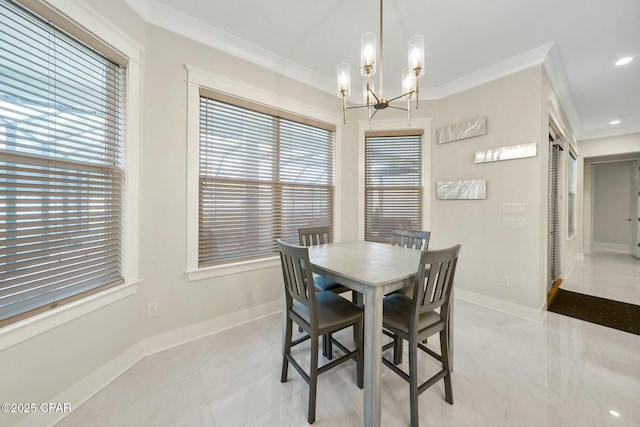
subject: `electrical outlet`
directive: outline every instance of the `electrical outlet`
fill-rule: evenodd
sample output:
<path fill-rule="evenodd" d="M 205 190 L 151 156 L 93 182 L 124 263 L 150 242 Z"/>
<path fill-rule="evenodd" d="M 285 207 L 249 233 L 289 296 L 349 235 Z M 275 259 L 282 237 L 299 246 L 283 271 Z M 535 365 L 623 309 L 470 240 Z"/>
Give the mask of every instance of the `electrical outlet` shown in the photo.
<path fill-rule="evenodd" d="M 158 303 L 156 302 L 151 302 L 147 304 L 147 316 L 150 317 L 157 316 L 158 314 Z"/>
<path fill-rule="evenodd" d="M 505 275 L 504 274 L 501 278 L 501 286 L 504 287 L 510 287 L 510 284 L 509 277 Z"/>

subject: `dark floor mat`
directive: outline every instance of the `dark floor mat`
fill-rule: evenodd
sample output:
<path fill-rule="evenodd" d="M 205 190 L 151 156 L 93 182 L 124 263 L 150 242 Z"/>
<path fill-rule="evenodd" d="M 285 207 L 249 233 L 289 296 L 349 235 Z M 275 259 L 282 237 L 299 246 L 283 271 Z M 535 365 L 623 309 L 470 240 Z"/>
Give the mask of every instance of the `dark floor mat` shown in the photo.
<path fill-rule="evenodd" d="M 559 289 L 548 310 L 560 314 L 631 333 L 640 335 L 640 306 L 577 293 Z"/>

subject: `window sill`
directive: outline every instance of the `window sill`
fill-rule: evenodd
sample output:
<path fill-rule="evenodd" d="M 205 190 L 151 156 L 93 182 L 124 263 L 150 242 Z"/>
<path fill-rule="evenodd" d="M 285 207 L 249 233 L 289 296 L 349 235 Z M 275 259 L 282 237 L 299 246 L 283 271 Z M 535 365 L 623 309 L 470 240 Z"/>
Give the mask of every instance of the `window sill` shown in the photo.
<path fill-rule="evenodd" d="M 142 280 L 135 280 L 66 304 L 55 309 L 44 312 L 31 317 L 6 326 L 0 329 L 0 351 L 13 346 L 57 327 L 110 304 L 125 298 L 136 293 L 138 284 Z"/>
<path fill-rule="evenodd" d="M 187 270 L 186 272 L 189 281 L 194 281 L 240 273 L 268 268 L 276 267 L 280 265 L 279 257 L 275 256 L 256 260 L 244 261 L 221 265 L 191 270 Z"/>

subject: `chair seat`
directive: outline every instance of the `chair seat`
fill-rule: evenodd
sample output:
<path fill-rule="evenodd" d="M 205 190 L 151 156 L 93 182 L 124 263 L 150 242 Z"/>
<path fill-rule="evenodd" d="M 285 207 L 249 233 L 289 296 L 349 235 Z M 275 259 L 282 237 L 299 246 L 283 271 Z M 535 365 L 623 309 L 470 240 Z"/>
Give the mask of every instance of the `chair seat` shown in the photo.
<path fill-rule="evenodd" d="M 317 290 L 321 292 L 328 291 L 339 293 L 345 292 L 349 289 L 338 283 L 315 273 L 313 273 L 314 284 Z"/>
<path fill-rule="evenodd" d="M 359 307 L 335 293 L 330 291 L 326 291 L 315 294 L 318 307 L 318 328 L 321 330 L 333 327 L 345 323 L 352 322 L 363 315 L 363 309 Z M 305 321 L 311 323 L 310 315 L 310 311 L 308 307 L 296 301 L 292 306 L 292 310 Z"/>
<path fill-rule="evenodd" d="M 397 293 L 386 296 L 383 300 L 383 320 L 384 326 L 408 334 L 409 328 L 412 304 L 412 299 L 403 294 Z M 436 324 L 443 321 L 438 313 L 432 311 L 420 314 L 418 325 L 419 331 L 423 330 Z"/>

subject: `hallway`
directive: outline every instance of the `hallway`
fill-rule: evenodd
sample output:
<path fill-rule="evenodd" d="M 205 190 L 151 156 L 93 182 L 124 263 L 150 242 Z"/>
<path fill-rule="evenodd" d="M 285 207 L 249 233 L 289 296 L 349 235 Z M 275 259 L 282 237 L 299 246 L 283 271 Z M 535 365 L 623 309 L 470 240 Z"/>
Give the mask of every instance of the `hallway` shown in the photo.
<path fill-rule="evenodd" d="M 640 259 L 634 258 L 627 254 L 601 251 L 595 251 L 590 254 L 585 254 L 584 260 L 578 260 L 571 273 L 562 283 L 560 288 L 566 290 L 631 304 L 640 305 Z"/>

